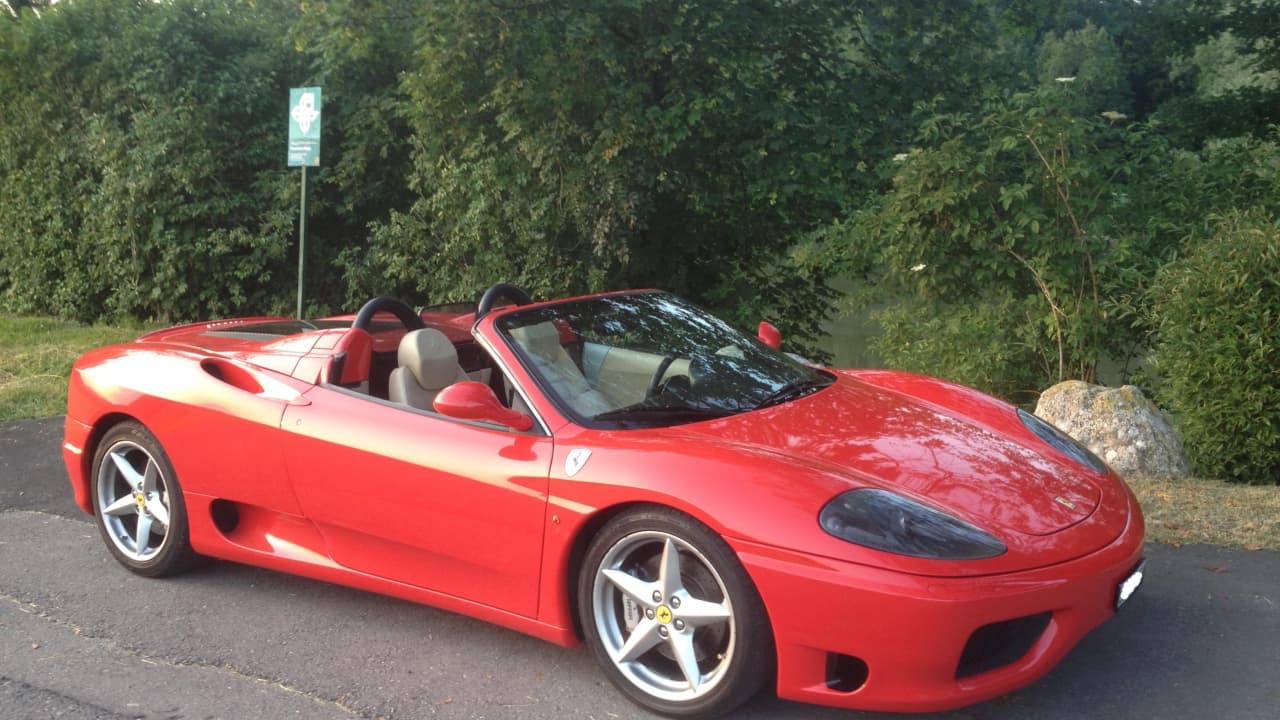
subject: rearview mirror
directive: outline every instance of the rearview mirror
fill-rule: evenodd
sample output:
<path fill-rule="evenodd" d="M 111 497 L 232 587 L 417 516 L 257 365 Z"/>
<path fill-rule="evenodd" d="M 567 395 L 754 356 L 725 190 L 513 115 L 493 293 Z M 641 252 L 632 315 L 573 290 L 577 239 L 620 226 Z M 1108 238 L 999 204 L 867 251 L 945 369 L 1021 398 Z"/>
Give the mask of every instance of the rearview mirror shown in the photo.
<path fill-rule="evenodd" d="M 781 332 L 773 325 L 766 321 L 761 321 L 758 326 L 757 336 L 760 341 L 766 345 L 775 349 L 779 348 L 781 344 L 782 338 Z"/>
<path fill-rule="evenodd" d="M 527 431 L 534 425 L 531 417 L 505 407 L 501 404 L 491 388 L 483 383 L 468 380 L 456 383 L 445 388 L 436 395 L 433 404 L 435 411 L 448 417 L 465 420 L 496 423 L 520 431 Z"/>

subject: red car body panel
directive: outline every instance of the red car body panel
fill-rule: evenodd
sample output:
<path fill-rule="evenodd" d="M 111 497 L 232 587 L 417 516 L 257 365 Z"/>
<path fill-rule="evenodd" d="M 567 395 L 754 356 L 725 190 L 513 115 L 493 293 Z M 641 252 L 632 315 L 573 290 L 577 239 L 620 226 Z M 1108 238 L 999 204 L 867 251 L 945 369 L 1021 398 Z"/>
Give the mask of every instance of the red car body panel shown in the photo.
<path fill-rule="evenodd" d="M 934 712 L 974 703 L 1017 690 L 1050 670 L 1087 633 L 1112 616 L 1117 586 L 1141 560 L 1143 524 L 1137 511 L 1120 537 L 1093 553 L 1062 564 L 1013 573 L 971 578 L 937 578 L 912 575 L 793 553 L 770 546 L 734 542 L 734 547 L 764 597 L 777 640 L 779 696 L 787 699 L 857 709 L 902 712 Z M 1000 668 L 963 678 L 955 676 L 967 640 L 982 626 L 1040 613 L 1052 613 L 1047 627 L 1025 655 Z M 842 692 L 824 683 L 828 652 L 861 658 L 870 670 L 865 683 L 852 692 Z"/>
<path fill-rule="evenodd" d="M 1041 442 L 1005 403 L 940 380 L 891 371 L 841 371 L 827 389 L 771 408 L 669 428 L 605 431 L 577 425 L 543 394 L 493 324 L 509 309 L 501 307 L 475 323 L 465 312 L 426 317 L 459 345 L 477 344 L 524 394 L 537 416 L 534 433 L 519 433 L 409 409 L 337 386 L 351 374 L 335 358 L 371 345 L 374 354 L 392 352 L 402 331 L 382 330 L 362 339 L 340 325 L 273 339 L 254 337 L 254 324 L 285 318 L 195 324 L 148 334 L 135 343 L 91 351 L 78 361 L 71 375 L 63 451 L 76 503 L 92 513 L 89 485 L 96 440 L 117 420 L 130 417 L 144 424 L 167 451 L 186 497 L 192 546 L 197 552 L 410 599 L 467 614 L 565 645 L 577 643 L 571 600 L 579 553 L 592 531 L 619 509 L 645 503 L 675 508 L 706 524 L 730 544 L 763 597 L 777 648 L 777 688 L 781 697 L 842 707 L 904 711 L 940 710 L 994 697 L 1040 677 L 1087 632 L 1112 614 L 1116 587 L 1141 559 L 1142 515 L 1132 494 L 1113 473 L 1095 473 Z M 925 560 L 860 547 L 823 532 L 816 518 L 826 503 L 844 491 L 864 487 L 885 488 L 949 513 L 998 536 L 1008 552 L 982 560 Z M 983 625 L 1049 612 L 1048 626 L 1024 657 L 993 670 L 958 679 L 957 667 L 967 640 Z M 845 692 L 828 682 L 832 654 L 859 658 L 869 668 L 864 682 Z M 565 460 L 574 449 L 591 450 L 590 462 L 569 474 Z"/>
<path fill-rule="evenodd" d="M 448 421 L 423 414 L 409 413 L 323 386 L 312 389 L 313 404 L 285 409 L 282 443 L 302 514 L 316 523 L 332 557 L 341 565 L 366 573 L 470 599 L 500 609 L 531 617 L 537 614 L 537 595 L 552 439 Z M 386 422 L 386 414 L 406 415 L 395 424 Z"/>

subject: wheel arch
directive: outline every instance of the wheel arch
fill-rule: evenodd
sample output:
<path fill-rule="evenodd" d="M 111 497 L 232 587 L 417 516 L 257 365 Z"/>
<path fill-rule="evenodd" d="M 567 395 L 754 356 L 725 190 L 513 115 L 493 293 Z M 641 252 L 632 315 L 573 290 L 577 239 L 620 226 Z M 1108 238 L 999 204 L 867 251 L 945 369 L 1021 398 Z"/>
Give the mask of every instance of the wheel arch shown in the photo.
<path fill-rule="evenodd" d="M 96 420 L 92 426 L 80 458 L 81 471 L 79 480 L 84 497 L 90 497 L 92 492 L 93 474 L 93 465 L 100 444 L 104 436 L 113 428 L 125 422 L 134 422 L 146 427 L 139 419 L 126 413 L 118 412 L 112 412 L 104 415 Z M 89 502 L 88 513 L 96 516 L 96 510 Z"/>
<path fill-rule="evenodd" d="M 620 503 L 599 509 L 586 518 L 577 528 L 570 542 L 567 560 L 567 571 L 562 579 L 563 585 L 560 589 L 567 601 L 567 609 L 571 624 L 571 630 L 579 642 L 584 638 L 578 611 L 577 585 L 586 551 L 591 542 L 604 526 L 614 518 L 624 513 L 644 508 L 662 508 L 678 510 L 672 506 L 648 501 L 631 501 Z"/>
<path fill-rule="evenodd" d="M 579 610 L 577 586 L 587 548 L 599 532 L 613 519 L 625 513 L 647 509 L 677 512 L 699 523 L 724 540 L 733 556 L 743 567 L 746 576 L 760 600 L 767 622 L 772 654 L 776 663 L 776 641 L 774 637 L 774 623 L 768 603 L 764 602 L 754 578 L 732 543 L 728 541 L 716 527 L 698 515 L 676 504 L 647 500 L 626 501 L 600 508 L 582 521 L 576 529 L 569 545 L 566 570 L 559 589 L 566 601 L 568 615 L 574 637 L 580 642 L 584 639 Z"/>
<path fill-rule="evenodd" d="M 600 639 L 590 637 L 583 627 L 582 599 L 579 589 L 589 551 L 593 559 L 597 557 L 592 547 L 601 534 L 611 532 L 608 525 L 631 513 L 655 513 L 666 518 L 660 525 L 684 526 L 687 530 L 675 532 L 683 541 L 704 557 L 701 562 L 710 564 L 710 571 L 723 577 L 727 593 L 735 581 L 743 594 L 734 595 L 735 614 L 740 611 L 757 621 L 737 626 L 747 640 L 749 649 L 736 657 L 751 658 L 756 670 L 747 672 L 755 679 L 742 680 L 742 671 L 734 672 L 739 681 L 731 682 L 713 705 L 735 708 L 759 691 L 776 686 L 778 675 L 778 654 L 773 618 L 754 576 L 747 567 L 731 539 L 702 517 L 677 503 L 661 502 L 659 498 L 624 501 L 604 507 L 584 518 L 575 531 L 568 553 L 567 572 L 561 589 L 572 619 L 571 627 L 574 637 L 588 646 L 601 662 L 607 665 L 600 654 Z M 708 710 L 709 706 L 675 714 L 659 711 L 672 717 L 704 717 L 708 711 L 717 715 L 726 710 Z M 656 710 L 611 677 L 628 698 L 651 711 Z M 714 561 L 717 553 L 727 562 L 737 562 L 737 570 Z M 742 609 L 735 606 L 739 598 L 746 601 Z M 641 519 L 640 526 L 656 527 Z M 718 548 L 704 544 L 718 540 Z M 635 520 L 626 520 L 634 526 Z"/>

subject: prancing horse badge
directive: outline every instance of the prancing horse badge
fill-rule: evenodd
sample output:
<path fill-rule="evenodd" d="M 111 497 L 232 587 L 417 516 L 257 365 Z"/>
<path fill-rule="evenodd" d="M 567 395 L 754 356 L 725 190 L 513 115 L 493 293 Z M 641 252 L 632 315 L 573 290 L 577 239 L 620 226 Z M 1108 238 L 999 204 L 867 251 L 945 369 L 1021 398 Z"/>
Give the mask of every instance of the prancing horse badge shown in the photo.
<path fill-rule="evenodd" d="M 570 477 L 575 476 L 585 465 L 591 455 L 591 450 L 579 448 L 571 451 L 568 455 L 565 462 L 565 472 Z"/>

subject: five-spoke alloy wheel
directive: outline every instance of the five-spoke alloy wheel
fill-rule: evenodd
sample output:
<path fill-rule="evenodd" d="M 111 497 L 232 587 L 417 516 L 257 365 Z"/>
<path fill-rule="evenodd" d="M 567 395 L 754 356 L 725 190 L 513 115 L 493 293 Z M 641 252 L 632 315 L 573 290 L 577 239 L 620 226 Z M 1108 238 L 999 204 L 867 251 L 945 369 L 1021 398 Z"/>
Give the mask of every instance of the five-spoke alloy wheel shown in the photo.
<path fill-rule="evenodd" d="M 607 524 L 596 536 L 586 554 L 578 592 L 580 618 L 587 640 L 611 679 L 631 699 L 650 710 L 675 717 L 702 717 L 728 712 L 758 692 L 772 667 L 772 642 L 760 597 L 729 547 L 715 533 L 688 516 L 666 509 L 655 508 L 625 513 Z"/>
<path fill-rule="evenodd" d="M 189 544 L 184 504 L 173 468 L 158 442 L 142 425 L 132 422 L 126 422 L 115 426 L 102 438 L 95 456 L 92 478 L 92 495 L 99 528 L 112 554 L 126 567 L 142 576 L 162 576 L 186 569 L 196 557 Z"/>

